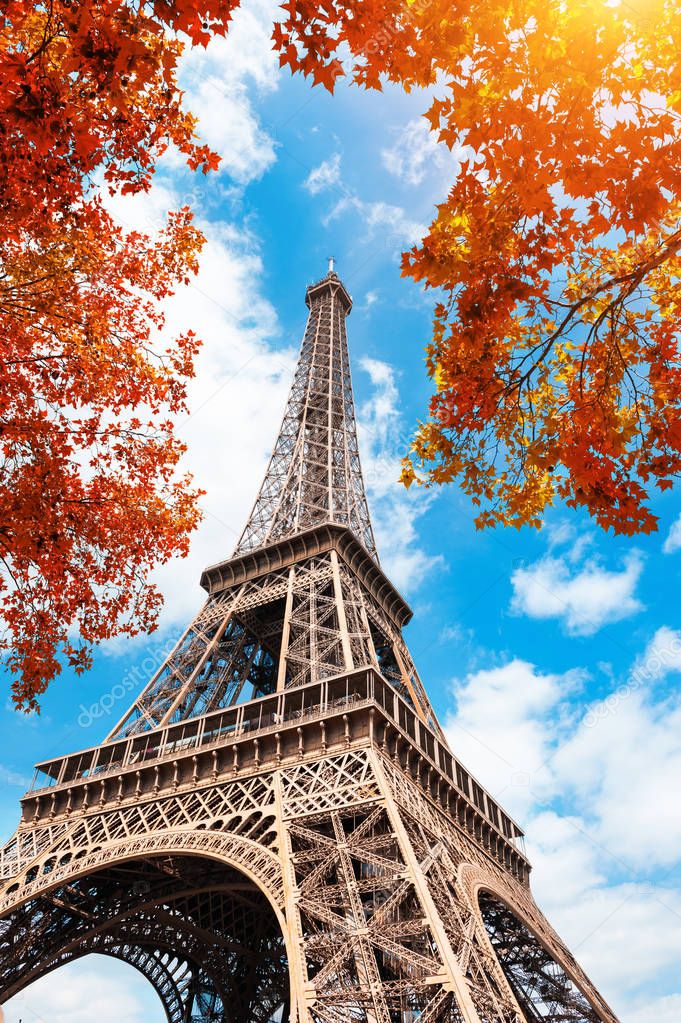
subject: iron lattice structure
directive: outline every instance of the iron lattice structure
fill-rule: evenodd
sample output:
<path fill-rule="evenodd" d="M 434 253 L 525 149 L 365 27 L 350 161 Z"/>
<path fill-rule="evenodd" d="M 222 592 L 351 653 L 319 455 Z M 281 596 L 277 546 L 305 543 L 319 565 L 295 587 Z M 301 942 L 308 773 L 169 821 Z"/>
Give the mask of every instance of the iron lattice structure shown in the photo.
<path fill-rule="evenodd" d="M 265 477 L 248 522 L 236 548 L 236 553 L 243 553 L 295 534 L 327 520 L 349 527 L 378 561 L 360 464 L 345 322 L 352 305 L 350 297 L 340 280 L 331 276 L 307 289 L 306 302 L 310 310 L 300 357 L 279 435 Z"/>
<path fill-rule="evenodd" d="M 63 964 L 95 951 L 130 963 L 152 982 L 172 1023 L 423 1023 L 617 1023 L 615 1018 L 531 898 L 522 831 L 456 758 L 446 743 L 401 634 L 411 611 L 382 571 L 377 558 L 359 462 L 345 328 L 352 301 L 333 270 L 306 293 L 310 315 L 282 428 L 253 512 L 232 558 L 206 570 L 201 580 L 209 599 L 157 673 L 101 746 L 42 763 L 22 804 L 22 822 L 0 856 L 0 999 L 5 1000 Z"/>

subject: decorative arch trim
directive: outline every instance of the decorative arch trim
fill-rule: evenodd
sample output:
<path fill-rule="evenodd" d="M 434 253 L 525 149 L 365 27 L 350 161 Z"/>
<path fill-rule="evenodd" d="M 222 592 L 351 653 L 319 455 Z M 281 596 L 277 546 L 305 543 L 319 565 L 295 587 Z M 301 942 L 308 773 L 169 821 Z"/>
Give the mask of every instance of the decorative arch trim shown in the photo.
<path fill-rule="evenodd" d="M 31 869 L 44 867 L 48 860 L 69 857 L 68 862 L 57 865 L 34 880 L 22 884 L 20 879 L 15 879 L 10 888 L 0 900 L 0 918 L 36 896 L 45 894 L 61 884 L 114 864 L 158 852 L 181 855 L 191 853 L 222 861 L 240 871 L 262 890 L 269 901 L 280 925 L 285 933 L 283 881 L 279 861 L 272 852 L 251 840 L 234 834 L 191 830 L 183 832 L 161 831 L 114 841 L 88 852 L 86 848 L 52 850 L 42 861 L 32 864 Z"/>

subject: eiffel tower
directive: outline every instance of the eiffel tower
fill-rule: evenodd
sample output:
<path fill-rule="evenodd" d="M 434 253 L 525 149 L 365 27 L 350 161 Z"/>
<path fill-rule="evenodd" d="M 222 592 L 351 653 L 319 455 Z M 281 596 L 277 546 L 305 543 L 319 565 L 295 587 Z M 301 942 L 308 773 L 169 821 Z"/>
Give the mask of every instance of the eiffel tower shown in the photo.
<path fill-rule="evenodd" d="M 96 952 L 130 963 L 152 983 L 172 1023 L 617 1023 L 615 1017 L 532 900 L 522 830 L 455 757 L 437 721 L 401 634 L 411 610 L 380 568 L 360 467 L 345 324 L 352 300 L 331 265 L 328 274 L 305 292 L 309 316 L 281 430 L 252 512 L 232 557 L 206 569 L 200 580 L 208 599 L 163 665 L 101 745 L 38 764 L 33 786 L 23 798 L 20 826 L 0 855 L 0 1002 L 64 964 Z"/>

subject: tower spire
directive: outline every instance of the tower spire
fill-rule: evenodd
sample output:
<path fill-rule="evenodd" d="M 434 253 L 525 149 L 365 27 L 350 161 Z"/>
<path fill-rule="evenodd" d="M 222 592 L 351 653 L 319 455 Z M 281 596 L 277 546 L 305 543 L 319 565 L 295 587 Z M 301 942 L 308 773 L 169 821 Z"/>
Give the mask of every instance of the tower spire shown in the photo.
<path fill-rule="evenodd" d="M 352 307 L 352 299 L 333 269 L 334 261 L 331 257 L 327 275 L 307 289 L 306 298 L 309 314 L 294 378 L 278 438 L 260 490 L 234 554 L 242 554 L 325 522 L 332 522 L 349 527 L 366 549 L 378 560 L 361 471 L 345 321 Z"/>

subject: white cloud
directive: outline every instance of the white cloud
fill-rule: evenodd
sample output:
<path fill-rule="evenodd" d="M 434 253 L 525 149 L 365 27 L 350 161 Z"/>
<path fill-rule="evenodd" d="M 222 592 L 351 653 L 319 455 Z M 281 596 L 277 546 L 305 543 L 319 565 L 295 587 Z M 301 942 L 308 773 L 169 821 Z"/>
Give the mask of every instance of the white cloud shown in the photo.
<path fill-rule="evenodd" d="M 663 545 L 663 552 L 666 554 L 674 553 L 681 549 L 681 517 L 680 515 L 672 525 Z"/>
<path fill-rule="evenodd" d="M 404 440 L 402 433 L 402 421 L 399 406 L 399 397 L 394 368 L 384 361 L 366 356 L 360 360 L 359 367 L 367 373 L 375 390 L 371 400 L 364 405 L 360 411 L 361 428 L 366 444 L 370 451 L 372 463 L 365 468 L 365 475 L 371 478 L 372 485 L 375 489 L 384 484 L 391 488 L 393 480 L 387 478 L 383 468 L 383 464 L 377 461 L 378 456 L 393 460 L 394 464 L 398 464 L 399 456 L 398 451 L 400 443 Z"/>
<path fill-rule="evenodd" d="M 431 130 L 426 119 L 422 117 L 410 121 L 400 130 L 393 144 L 381 151 L 381 157 L 384 167 L 394 176 L 410 185 L 420 185 L 428 174 L 447 167 L 451 179 L 458 173 L 460 149 L 453 153 L 442 143 L 438 142 L 437 133 Z"/>
<path fill-rule="evenodd" d="M 0 764 L 0 781 L 3 785 L 21 789 L 22 791 L 26 791 L 30 785 L 31 778 L 24 775 L 7 766 Z"/>
<path fill-rule="evenodd" d="M 348 195 L 339 200 L 323 220 L 325 226 L 347 212 L 355 212 L 366 225 L 368 238 L 373 237 L 379 230 L 388 241 L 398 241 L 402 244 L 414 244 L 422 239 L 427 230 L 426 225 L 411 219 L 402 207 L 381 201 L 375 202 L 364 201 L 355 195 Z"/>
<path fill-rule="evenodd" d="M 277 61 L 271 45 L 270 33 L 276 5 L 268 0 L 251 0 L 236 11 L 227 36 L 213 38 L 206 48 L 188 47 L 180 62 L 179 74 L 180 84 L 186 93 L 185 106 L 198 117 L 197 135 L 223 156 L 220 168 L 242 185 L 261 176 L 275 160 L 275 143 L 260 123 L 252 101 L 252 89 L 261 94 L 277 89 L 279 77 Z"/>
<path fill-rule="evenodd" d="M 573 792 L 584 813 L 593 823 L 592 831 L 612 857 L 637 870 L 675 863 L 681 847 L 681 815 L 671 810 L 677 805 L 679 784 L 681 780 L 681 700 L 663 696 L 656 698 L 642 691 L 635 691 L 613 704 L 594 704 L 572 735 L 556 752 L 552 766 L 563 790 Z"/>
<path fill-rule="evenodd" d="M 538 814 L 526 831 L 533 864 L 532 887 L 538 904 L 606 999 L 623 1021 L 632 1019 L 626 1009 L 641 1003 L 641 995 L 652 990 L 663 991 L 665 986 L 675 987 L 675 972 L 681 953 L 681 891 L 668 889 L 663 882 L 656 886 L 639 881 L 609 881 L 607 860 L 590 838 L 579 815 L 561 816 L 551 811 Z M 633 951 L 633 957 L 623 953 L 624 949 Z"/>
<path fill-rule="evenodd" d="M 408 444 L 399 407 L 399 396 L 393 367 L 382 361 L 365 357 L 360 362 L 361 369 L 368 373 L 374 388 L 373 396 L 358 410 L 358 425 L 363 471 L 379 554 L 384 569 L 397 588 L 412 592 L 443 559 L 439 556 L 432 556 L 418 546 L 417 520 L 426 512 L 432 498 L 421 493 L 406 490 L 398 481 L 401 454 Z"/>
<path fill-rule="evenodd" d="M 459 623 L 455 622 L 450 624 L 445 625 L 441 630 L 438 638 L 438 642 L 443 643 L 458 643 L 458 644 L 470 642 L 474 636 L 473 630 L 469 629 L 463 629 Z"/>
<path fill-rule="evenodd" d="M 249 231 L 232 224 L 199 222 L 208 240 L 201 255 L 199 274 L 165 303 L 167 330 L 174 336 L 191 329 L 204 341 L 196 363 L 196 375 L 189 385 L 189 415 L 176 420 L 176 433 L 189 447 L 181 467 L 192 472 L 197 485 L 207 492 L 201 502 L 205 517 L 192 539 L 189 557 L 175 560 L 159 569 L 154 578 L 167 598 L 160 621 L 163 628 L 187 624 L 205 598 L 198 582 L 204 567 L 230 555 L 248 517 L 280 424 L 297 352 L 292 346 L 278 351 L 271 346 L 280 333 L 276 312 L 259 291 L 263 267 L 257 240 Z M 166 183 L 156 182 L 148 196 L 116 200 L 111 204 L 114 215 L 127 227 L 149 228 L 160 223 L 166 210 L 177 205 L 177 197 Z M 301 334 L 307 314 L 301 297 Z M 113 651 L 126 648 L 114 642 Z"/>
<path fill-rule="evenodd" d="M 524 814 L 533 803 L 536 791 L 546 786 L 549 775 L 548 762 L 552 753 L 552 738 L 547 728 L 546 717 L 551 714 L 563 695 L 573 691 L 581 684 L 583 676 L 578 671 L 562 675 L 542 674 L 532 665 L 516 658 L 502 666 L 487 670 L 480 670 L 453 684 L 457 710 L 446 717 L 445 729 L 454 753 L 477 774 L 485 786 L 498 797 L 502 797 L 509 811 L 514 814 Z"/>
<path fill-rule="evenodd" d="M 681 994 L 676 994 L 657 998 L 652 1001 L 646 999 L 646 1003 L 629 1014 L 628 1023 L 677 1023 L 681 1016 Z"/>
<path fill-rule="evenodd" d="M 532 664 L 516 659 L 496 668 L 477 671 L 454 683 L 455 710 L 446 717 L 445 727 L 454 751 L 514 813 L 526 813 L 558 794 L 575 799 L 587 830 L 602 847 L 603 854 L 633 872 L 648 867 L 664 867 L 674 862 L 681 844 L 681 816 L 672 813 L 681 776 L 681 695 L 657 691 L 641 684 L 635 670 L 644 657 L 637 658 L 626 682 L 603 699 L 577 707 L 573 699 L 586 681 L 583 671 L 574 670 L 558 675 L 540 673 Z M 664 626 L 647 647 L 653 649 L 660 636 L 678 635 Z M 681 670 L 677 661 L 671 670 Z"/>
<path fill-rule="evenodd" d="M 532 886 L 543 910 L 550 918 L 553 910 L 573 903 L 579 907 L 587 894 L 606 882 L 606 875 L 599 863 L 597 847 L 584 835 L 581 819 L 575 815 L 560 815 L 551 809 L 539 809 L 535 806 L 533 816 L 527 821 L 526 836 L 533 863 Z M 556 890 L 555 879 L 559 875 L 561 880 L 560 889 Z M 585 936 L 581 934 L 572 936 L 579 941 Z"/>
<path fill-rule="evenodd" d="M 275 160 L 274 142 L 260 126 L 245 98 L 243 87 L 231 87 L 230 92 L 225 92 L 219 78 L 211 76 L 202 81 L 195 82 L 189 93 L 188 102 L 190 109 L 200 111 L 199 128 L 200 137 L 222 157 L 218 173 L 226 172 L 240 184 L 245 184 L 260 177 Z"/>
<path fill-rule="evenodd" d="M 664 677 L 673 672 L 681 672 L 681 631 L 662 626 L 656 632 L 643 653 L 637 660 L 632 670 L 632 683 L 640 685 L 655 681 Z"/>
<path fill-rule="evenodd" d="M 595 559 L 587 560 L 580 569 L 570 564 L 569 557 L 546 556 L 529 567 L 519 567 L 513 573 L 511 580 L 513 588 L 512 611 L 538 619 L 560 619 L 570 634 L 589 636 L 605 625 L 633 615 L 643 607 L 635 595 L 635 590 L 643 568 L 643 558 L 635 550 L 626 556 L 623 569 L 616 571 L 605 569 Z"/>
<path fill-rule="evenodd" d="M 533 866 L 532 887 L 539 905 L 622 1019 L 651 1023 L 656 1018 L 645 997 L 651 991 L 658 993 L 661 1019 L 672 1019 L 677 1003 L 676 971 L 681 952 L 681 889 L 666 880 L 681 848 L 681 821 L 677 812 L 681 765 L 681 695 L 636 682 L 635 667 L 648 662 L 654 682 L 679 669 L 678 651 L 666 658 L 661 654 L 679 634 L 662 626 L 635 661 L 628 682 L 607 698 L 580 709 L 573 698 L 584 677 L 579 671 L 558 675 L 545 674 L 517 659 L 498 668 L 476 672 L 455 683 L 456 711 L 448 716 L 445 727 L 453 750 L 526 829 L 528 850 Z M 635 949 L 636 970 L 621 949 Z"/>
<path fill-rule="evenodd" d="M 420 241 L 427 231 L 427 225 L 411 218 L 402 206 L 383 201 L 368 201 L 361 198 L 354 192 L 342 187 L 342 195 L 322 220 L 325 227 L 346 214 L 356 214 L 366 226 L 367 240 L 380 233 L 387 243 L 414 244 Z M 341 186 L 341 156 L 338 152 L 311 170 L 303 184 L 306 189 L 313 195 Z M 387 150 L 383 154 L 383 158 L 397 167 L 397 149 L 392 157 L 386 156 Z M 417 158 L 413 153 L 410 166 L 417 166 Z M 368 294 L 367 299 L 367 308 L 370 303 Z M 398 139 L 396 146 L 402 145 Z M 416 125 L 420 122 L 409 122 Z"/>
<path fill-rule="evenodd" d="M 162 1023 L 165 1017 L 160 1000 L 149 982 L 131 966 L 103 956 L 91 955 L 82 960 L 66 965 L 38 980 L 3 1006 L 6 1023 L 28 1023 L 69 1023 L 119 1023 L 124 1020 L 128 1023 Z"/>
<path fill-rule="evenodd" d="M 340 169 L 341 157 L 339 153 L 335 153 L 329 160 L 323 162 L 318 166 L 311 170 L 302 186 L 313 195 L 315 195 L 339 184 L 341 176 Z"/>
<path fill-rule="evenodd" d="M 233 229 L 210 227 L 198 279 L 169 302 L 168 321 L 176 332 L 191 327 L 204 341 L 198 360 L 196 377 L 190 387 L 188 418 L 178 422 L 177 433 L 189 447 L 184 462 L 206 494 L 201 503 L 205 517 L 193 539 L 188 559 L 174 562 L 158 571 L 158 581 L 168 596 L 164 620 L 183 623 L 203 599 L 198 584 L 203 567 L 230 556 L 249 514 L 276 437 L 292 376 L 296 352 L 293 347 L 278 352 L 269 345 L 279 332 L 275 311 L 258 291 L 263 266 L 254 238 Z"/>
<path fill-rule="evenodd" d="M 372 507 L 377 512 L 373 515 L 375 535 L 382 567 L 394 585 L 402 592 L 408 594 L 416 590 L 433 571 L 444 564 L 442 556 L 429 555 L 418 545 L 419 537 L 415 522 L 427 511 L 427 501 L 418 502 L 406 500 L 395 494 L 383 504 L 372 503 Z"/>
<path fill-rule="evenodd" d="M 547 543 L 550 549 L 563 545 L 573 540 L 575 535 L 575 530 L 572 522 L 565 520 L 554 521 L 545 521 L 542 526 L 542 536 L 546 538 Z"/>

